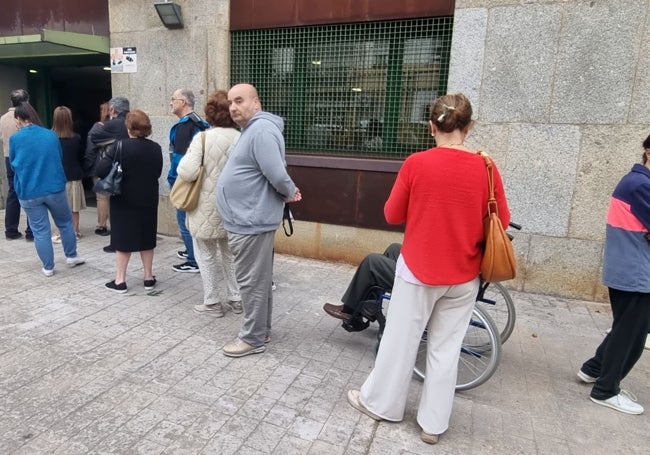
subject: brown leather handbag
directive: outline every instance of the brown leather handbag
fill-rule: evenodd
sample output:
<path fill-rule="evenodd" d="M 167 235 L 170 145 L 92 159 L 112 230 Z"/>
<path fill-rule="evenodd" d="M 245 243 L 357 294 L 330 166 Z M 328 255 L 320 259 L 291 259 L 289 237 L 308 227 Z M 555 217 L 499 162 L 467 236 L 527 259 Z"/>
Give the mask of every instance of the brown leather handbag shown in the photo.
<path fill-rule="evenodd" d="M 203 162 L 205 151 L 205 131 L 201 132 L 202 150 L 201 164 L 199 168 L 199 172 L 195 181 L 186 181 L 179 177 L 178 176 L 170 192 L 169 197 L 171 203 L 176 209 L 188 212 L 195 210 L 198 204 L 200 193 L 202 187 L 204 172 Z"/>
<path fill-rule="evenodd" d="M 487 206 L 487 213 L 484 222 L 484 252 L 481 264 L 481 275 L 484 281 L 495 282 L 510 280 L 516 277 L 516 261 L 513 246 L 502 225 L 498 215 L 498 209 L 497 202 L 494 195 L 493 164 L 492 160 L 485 152 L 479 151 L 478 153 L 484 159 L 487 171 L 489 191 L 489 198 Z"/>

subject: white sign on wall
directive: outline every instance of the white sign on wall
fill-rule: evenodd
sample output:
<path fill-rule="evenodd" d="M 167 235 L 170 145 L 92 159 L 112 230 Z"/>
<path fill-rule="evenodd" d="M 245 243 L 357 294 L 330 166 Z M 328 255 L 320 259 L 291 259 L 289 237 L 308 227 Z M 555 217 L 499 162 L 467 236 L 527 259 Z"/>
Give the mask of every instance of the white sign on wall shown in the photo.
<path fill-rule="evenodd" d="M 136 47 L 118 47 L 110 49 L 110 53 L 111 73 L 133 73 L 137 72 L 137 56 Z"/>

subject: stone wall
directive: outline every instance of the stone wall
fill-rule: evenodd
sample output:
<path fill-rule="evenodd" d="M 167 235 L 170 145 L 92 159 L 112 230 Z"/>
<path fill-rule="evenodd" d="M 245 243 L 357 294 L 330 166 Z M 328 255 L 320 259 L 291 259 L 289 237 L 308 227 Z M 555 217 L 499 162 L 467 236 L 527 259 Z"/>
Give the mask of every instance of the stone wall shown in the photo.
<path fill-rule="evenodd" d="M 178 233 L 174 214 L 167 198 L 169 188 L 165 177 L 169 169 L 168 144 L 169 129 L 178 120 L 170 111 L 170 97 L 177 88 L 185 87 L 191 89 L 196 97 L 195 110 L 202 115 L 207 95 L 214 90 L 229 87 L 229 0 L 176 1 L 181 7 L 185 27 L 177 30 L 166 29 L 162 24 L 151 1 L 109 0 L 109 6 L 111 47 L 137 47 L 138 73 L 112 74 L 112 88 L 114 96 L 123 95 L 130 99 L 131 109 L 142 109 L 150 115 L 153 127 L 152 139 L 161 144 L 164 154 L 163 176 L 160 180 L 161 203 L 159 213 L 159 229 L 161 233 L 170 234 Z"/>
<path fill-rule="evenodd" d="M 514 220 L 524 225 L 524 234 L 518 234 L 515 243 L 519 257 L 521 274 L 511 285 L 526 291 L 597 300 L 606 300 L 606 290 L 600 283 L 605 220 L 610 194 L 617 182 L 642 155 L 641 143 L 650 133 L 650 14 L 650 1 L 643 0 L 556 1 L 457 0 L 455 15 L 448 91 L 468 93 L 475 108 L 476 126 L 468 141 L 474 146 L 483 148 L 493 155 L 502 171 Z"/>

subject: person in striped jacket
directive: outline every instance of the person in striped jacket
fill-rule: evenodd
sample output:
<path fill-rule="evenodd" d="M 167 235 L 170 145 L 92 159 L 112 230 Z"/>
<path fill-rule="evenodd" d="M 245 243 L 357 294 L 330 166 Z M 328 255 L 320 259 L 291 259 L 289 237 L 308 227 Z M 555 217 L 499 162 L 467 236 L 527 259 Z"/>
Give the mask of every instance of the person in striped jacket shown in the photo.
<path fill-rule="evenodd" d="M 596 351 L 595 355 L 583 364 L 577 377 L 583 382 L 593 384 L 590 399 L 596 403 L 629 414 L 641 414 L 644 410 L 633 395 L 620 387 L 620 383 L 632 369 L 641 356 L 650 326 L 650 135 L 643 142 L 642 164 L 634 164 L 630 172 L 621 179 L 612 195 L 607 218 L 603 275 L 603 282 L 608 288 L 613 317 L 612 327 Z"/>

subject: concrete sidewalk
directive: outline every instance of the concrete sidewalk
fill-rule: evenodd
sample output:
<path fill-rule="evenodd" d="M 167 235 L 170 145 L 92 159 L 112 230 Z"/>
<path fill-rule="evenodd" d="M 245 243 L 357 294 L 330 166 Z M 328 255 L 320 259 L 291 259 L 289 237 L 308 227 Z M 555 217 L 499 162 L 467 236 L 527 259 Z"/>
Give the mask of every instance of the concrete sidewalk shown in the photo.
<path fill-rule="evenodd" d="M 56 274 L 45 278 L 31 242 L 0 239 L 0 442 L 0 454 L 328 454 L 630 454 L 647 452 L 650 410 L 640 416 L 630 416 L 595 405 L 588 398 L 589 386 L 576 382 L 575 373 L 583 361 L 592 354 L 612 320 L 607 305 L 513 292 L 518 312 L 516 330 L 505 345 L 499 371 L 484 386 L 457 394 L 450 428 L 435 447 L 421 443 L 415 415 L 421 384 L 413 380 L 403 423 L 376 422 L 352 409 L 346 401 L 346 390 L 360 387 L 373 364 L 377 324 L 363 332 L 350 334 L 322 311 L 323 302 L 338 302 L 356 267 L 276 254 L 273 337 L 265 353 L 237 359 L 225 358 L 220 349 L 237 334 L 242 316 L 229 312 L 221 319 L 192 312 L 192 305 L 203 302 L 200 275 L 173 272 L 177 250 L 183 249 L 180 239 L 161 237 L 154 257 L 154 271 L 159 283 L 154 294 L 143 290 L 140 257 L 132 256 L 128 277 L 129 293 L 122 295 L 105 290 L 104 283 L 114 278 L 114 255 L 101 251 L 109 238 L 94 235 L 94 208 L 82 212 L 82 237 L 78 250 L 88 263 L 67 269 L 61 246 L 55 244 Z M 646 408 L 650 408 L 650 361 L 647 351 L 624 383 Z"/>

